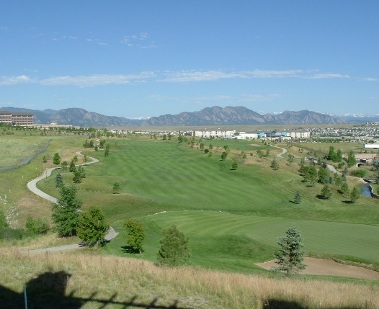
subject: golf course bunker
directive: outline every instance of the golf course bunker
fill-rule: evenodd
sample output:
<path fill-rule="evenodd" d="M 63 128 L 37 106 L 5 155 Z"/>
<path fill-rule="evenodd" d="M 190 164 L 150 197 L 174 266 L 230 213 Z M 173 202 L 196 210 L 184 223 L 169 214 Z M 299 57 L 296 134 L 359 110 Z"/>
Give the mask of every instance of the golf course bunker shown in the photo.
<path fill-rule="evenodd" d="M 334 260 L 321 259 L 306 257 L 303 262 L 308 266 L 304 270 L 300 272 L 302 274 L 317 275 L 338 276 L 363 279 L 379 280 L 379 272 L 361 267 L 343 264 L 333 261 Z M 269 270 L 273 267 L 279 266 L 275 263 L 275 259 L 267 262 L 261 263 L 257 263 L 256 265 L 265 269 Z"/>

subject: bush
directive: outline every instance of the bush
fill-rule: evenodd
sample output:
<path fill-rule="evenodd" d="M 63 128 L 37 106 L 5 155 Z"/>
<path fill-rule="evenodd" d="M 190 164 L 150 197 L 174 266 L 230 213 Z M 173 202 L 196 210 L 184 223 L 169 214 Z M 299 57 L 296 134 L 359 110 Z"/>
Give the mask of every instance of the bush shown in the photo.
<path fill-rule="evenodd" d="M 357 177 L 364 178 L 367 172 L 367 171 L 363 169 L 358 169 L 360 170 L 354 170 L 350 172 L 350 175 Z"/>
<path fill-rule="evenodd" d="M 38 219 L 33 219 L 32 217 L 28 217 L 26 221 L 26 229 L 33 234 L 38 234 L 36 235 L 42 234 L 46 234 L 49 229 L 49 226 L 47 222 L 41 219 L 37 218 Z"/>

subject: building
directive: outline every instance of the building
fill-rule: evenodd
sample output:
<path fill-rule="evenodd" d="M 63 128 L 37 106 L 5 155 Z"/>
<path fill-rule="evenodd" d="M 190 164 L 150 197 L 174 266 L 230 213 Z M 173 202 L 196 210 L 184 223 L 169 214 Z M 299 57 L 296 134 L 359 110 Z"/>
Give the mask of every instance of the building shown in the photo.
<path fill-rule="evenodd" d="M 22 112 L 14 112 L 4 111 L 0 110 L 0 123 L 4 123 L 12 125 L 25 126 L 33 125 L 34 123 L 34 116 L 32 113 Z"/>

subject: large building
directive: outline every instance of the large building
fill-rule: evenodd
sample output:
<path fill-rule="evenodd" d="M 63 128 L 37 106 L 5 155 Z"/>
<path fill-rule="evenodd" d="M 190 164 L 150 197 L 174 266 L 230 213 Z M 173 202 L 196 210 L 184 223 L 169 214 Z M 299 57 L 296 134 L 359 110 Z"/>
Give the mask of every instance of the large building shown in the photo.
<path fill-rule="evenodd" d="M 32 113 L 22 112 L 12 112 L 0 110 L 0 123 L 7 123 L 5 124 L 24 126 L 34 125 L 34 116 Z"/>

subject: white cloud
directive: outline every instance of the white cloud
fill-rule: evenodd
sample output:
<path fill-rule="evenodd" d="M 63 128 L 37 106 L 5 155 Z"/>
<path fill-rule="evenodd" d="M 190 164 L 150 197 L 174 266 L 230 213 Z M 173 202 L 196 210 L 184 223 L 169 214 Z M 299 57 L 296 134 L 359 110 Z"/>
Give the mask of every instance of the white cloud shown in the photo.
<path fill-rule="evenodd" d="M 20 75 L 18 76 L 0 76 L 0 85 L 10 85 L 23 84 L 32 82 L 32 79 L 29 77 L 25 75 Z"/>
<path fill-rule="evenodd" d="M 238 78 L 242 79 L 255 78 L 305 78 L 304 71 L 300 70 L 262 70 L 240 71 L 229 72 L 221 70 L 213 70 L 209 71 L 192 71 L 170 72 L 165 73 L 166 77 L 160 80 L 164 82 L 190 82 L 209 81 L 213 81 L 223 79 L 227 79 Z"/>
<path fill-rule="evenodd" d="M 134 83 L 143 82 L 150 78 L 154 77 L 154 73 L 150 72 L 142 72 L 137 74 L 123 75 L 117 75 L 103 74 L 84 76 L 61 76 L 44 79 L 38 82 L 43 85 L 54 86 L 66 86 L 64 85 L 83 87 L 89 87 L 105 85 L 116 84 L 127 84 Z"/>
<path fill-rule="evenodd" d="M 135 47 L 145 49 L 152 48 L 156 48 L 156 46 L 153 41 L 150 40 L 150 36 L 149 34 L 145 32 L 140 32 L 142 33 L 131 35 L 126 35 L 121 38 L 120 43 L 126 46 L 131 47 Z"/>
<path fill-rule="evenodd" d="M 327 79 L 344 78 L 350 78 L 350 76 L 345 74 L 333 73 L 319 73 L 315 74 L 310 74 L 309 76 L 305 76 L 305 78 L 314 79 Z"/>
<path fill-rule="evenodd" d="M 363 78 L 360 80 L 372 82 L 376 82 L 379 81 L 379 79 L 378 78 L 366 77 L 368 78 Z"/>

